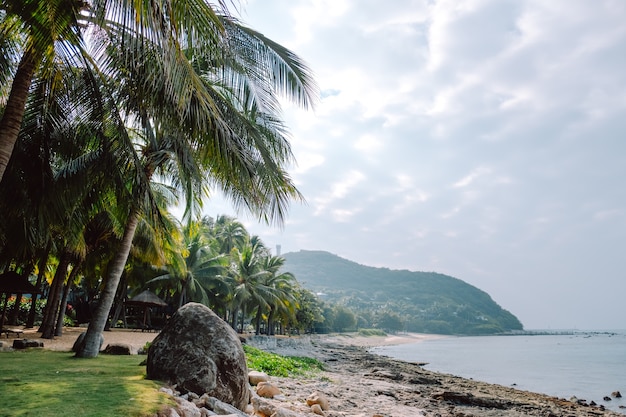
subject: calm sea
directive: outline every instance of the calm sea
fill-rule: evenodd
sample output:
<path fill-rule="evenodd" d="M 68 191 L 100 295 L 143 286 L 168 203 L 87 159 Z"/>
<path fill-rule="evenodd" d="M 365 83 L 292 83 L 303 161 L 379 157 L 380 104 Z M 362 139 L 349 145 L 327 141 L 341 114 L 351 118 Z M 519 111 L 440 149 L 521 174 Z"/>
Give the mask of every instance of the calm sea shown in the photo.
<path fill-rule="evenodd" d="M 559 335 L 456 337 L 446 337 L 410 344 L 372 348 L 372 352 L 410 362 L 427 362 L 426 369 L 521 389 L 569 399 L 573 396 L 602 404 L 609 409 L 626 414 L 626 410 L 618 407 L 626 405 L 626 330 L 601 332 L 577 332 Z M 620 391 L 625 398 L 604 401 L 602 397 L 609 396 L 615 391 Z"/>

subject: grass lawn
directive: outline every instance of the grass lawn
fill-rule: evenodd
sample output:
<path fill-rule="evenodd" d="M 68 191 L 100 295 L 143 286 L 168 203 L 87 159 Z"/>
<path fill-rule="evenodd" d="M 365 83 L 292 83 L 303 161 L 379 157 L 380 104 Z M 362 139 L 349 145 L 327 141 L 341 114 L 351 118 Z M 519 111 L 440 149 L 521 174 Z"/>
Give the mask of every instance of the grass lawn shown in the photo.
<path fill-rule="evenodd" d="M 155 412 L 168 401 L 166 396 L 158 392 L 159 383 L 145 379 L 145 366 L 138 365 L 146 357 L 140 356 L 125 356 L 101 355 L 93 359 L 74 358 L 73 353 L 34 349 L 28 349 L 21 351 L 0 352 L 0 417 L 29 416 L 63 417 L 70 416 L 93 417 L 141 417 L 148 416 Z"/>

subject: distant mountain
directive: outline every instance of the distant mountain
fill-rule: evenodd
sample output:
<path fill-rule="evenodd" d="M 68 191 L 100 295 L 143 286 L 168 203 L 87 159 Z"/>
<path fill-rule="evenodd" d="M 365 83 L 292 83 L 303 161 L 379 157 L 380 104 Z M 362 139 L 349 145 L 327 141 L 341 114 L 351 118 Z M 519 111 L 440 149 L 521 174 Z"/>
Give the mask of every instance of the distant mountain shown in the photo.
<path fill-rule="evenodd" d="M 284 270 L 293 273 L 298 281 L 306 288 L 318 294 L 322 300 L 343 304 L 358 314 L 371 319 L 380 311 L 396 313 L 402 317 L 405 331 L 446 334 L 492 334 L 523 329 L 521 322 L 511 313 L 503 309 L 485 292 L 456 278 L 433 272 L 416 272 L 405 270 L 394 270 L 364 266 L 324 251 L 300 251 L 287 253 L 282 255 L 286 260 Z"/>

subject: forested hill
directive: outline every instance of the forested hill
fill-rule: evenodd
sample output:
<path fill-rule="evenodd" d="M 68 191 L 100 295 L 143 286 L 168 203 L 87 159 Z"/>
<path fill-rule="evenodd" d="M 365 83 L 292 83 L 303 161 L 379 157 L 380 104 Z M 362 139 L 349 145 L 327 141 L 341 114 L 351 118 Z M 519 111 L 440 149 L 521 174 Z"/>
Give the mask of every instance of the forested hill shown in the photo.
<path fill-rule="evenodd" d="M 522 323 L 512 314 L 503 309 L 485 292 L 456 278 L 433 272 L 416 272 L 405 270 L 394 270 L 364 266 L 324 251 L 299 251 L 281 255 L 286 259 L 284 270 L 293 273 L 302 286 L 316 293 L 325 301 L 343 304 L 362 318 L 366 322 L 381 322 L 381 316 L 388 320 L 397 316 L 401 321 L 403 330 L 417 332 L 447 334 L 490 334 L 523 329 Z"/>

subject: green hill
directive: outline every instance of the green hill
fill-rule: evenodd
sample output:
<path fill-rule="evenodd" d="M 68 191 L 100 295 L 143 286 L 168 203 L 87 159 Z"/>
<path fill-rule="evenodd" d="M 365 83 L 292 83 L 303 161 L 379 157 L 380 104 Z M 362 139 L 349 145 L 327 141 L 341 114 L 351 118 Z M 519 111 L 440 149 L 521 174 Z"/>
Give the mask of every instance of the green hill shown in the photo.
<path fill-rule="evenodd" d="M 491 334 L 523 329 L 522 323 L 512 314 L 503 309 L 485 292 L 456 278 L 433 272 L 416 272 L 405 270 L 394 270 L 364 266 L 323 251 L 298 251 L 282 255 L 286 260 L 284 270 L 293 273 L 304 287 L 318 294 L 322 300 L 342 304 L 349 308 L 362 318 L 366 323 L 384 315 L 400 316 L 404 330 L 416 332 L 447 334 Z"/>

